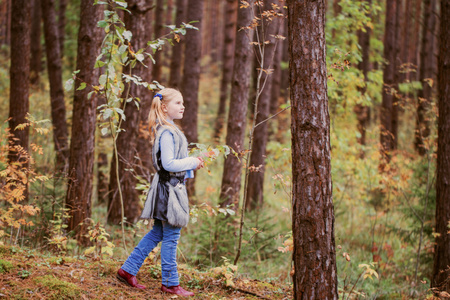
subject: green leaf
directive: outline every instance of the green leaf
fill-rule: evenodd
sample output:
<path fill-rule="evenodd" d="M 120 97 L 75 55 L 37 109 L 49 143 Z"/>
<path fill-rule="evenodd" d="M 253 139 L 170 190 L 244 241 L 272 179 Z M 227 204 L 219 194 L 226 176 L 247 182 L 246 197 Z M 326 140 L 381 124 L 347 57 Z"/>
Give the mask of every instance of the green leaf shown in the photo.
<path fill-rule="evenodd" d="M 109 23 L 104 20 L 100 20 L 102 21 L 98 21 L 97 26 L 101 28 L 105 28 L 108 24 Z"/>
<path fill-rule="evenodd" d="M 136 58 L 138 61 L 142 62 L 144 59 L 145 58 L 143 54 L 138 54 L 137 53 Z"/>
<path fill-rule="evenodd" d="M 73 88 L 74 81 L 71 77 L 71 79 L 67 80 L 65 84 L 65 90 L 68 91 L 72 90 Z"/>
<path fill-rule="evenodd" d="M 123 32 L 123 37 L 129 41 L 131 40 L 132 36 L 132 35 L 131 31 L 127 31 Z"/>
<path fill-rule="evenodd" d="M 78 90 L 82 90 L 86 88 L 86 83 L 84 82 L 83 81 L 77 89 Z"/>
<path fill-rule="evenodd" d="M 99 84 L 105 86 L 106 82 L 107 79 L 106 74 L 102 74 L 99 78 Z"/>
<path fill-rule="evenodd" d="M 108 131 L 108 129 L 109 128 L 105 127 L 101 129 L 101 133 L 103 136 L 107 135 Z"/>

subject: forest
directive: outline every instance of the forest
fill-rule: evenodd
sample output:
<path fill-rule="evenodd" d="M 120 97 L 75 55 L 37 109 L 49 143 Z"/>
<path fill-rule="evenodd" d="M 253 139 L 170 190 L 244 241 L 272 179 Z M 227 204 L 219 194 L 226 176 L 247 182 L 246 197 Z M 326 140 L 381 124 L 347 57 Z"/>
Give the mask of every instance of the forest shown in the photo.
<path fill-rule="evenodd" d="M 190 202 L 189 225 L 183 228 L 176 252 L 180 284 L 195 293 L 194 299 L 450 299 L 450 41 L 450 0 L 0 0 L 0 299 L 173 299 L 160 291 L 162 255 L 160 245 L 150 252 L 136 278 L 148 288 L 142 291 L 125 285 L 115 278 L 118 270 L 142 238 L 152 229 L 153 221 L 140 218 L 155 172 L 148 118 L 154 94 L 166 87 L 176 88 L 183 95 L 185 109 L 183 118 L 176 123 L 189 141 L 189 156 L 204 158 L 204 167 L 185 183 Z"/>

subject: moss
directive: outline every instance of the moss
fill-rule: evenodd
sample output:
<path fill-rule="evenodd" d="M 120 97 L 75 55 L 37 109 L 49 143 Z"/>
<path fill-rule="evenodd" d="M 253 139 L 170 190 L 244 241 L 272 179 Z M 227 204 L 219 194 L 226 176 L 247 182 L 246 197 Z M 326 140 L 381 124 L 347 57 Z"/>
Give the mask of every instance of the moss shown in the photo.
<path fill-rule="evenodd" d="M 113 275 L 117 272 L 120 267 L 115 261 L 109 260 L 104 260 L 93 263 L 90 268 L 92 270 L 97 270 L 97 274 L 102 277 L 107 276 Z"/>
<path fill-rule="evenodd" d="M 81 291 L 78 286 L 72 283 L 61 280 L 50 275 L 47 275 L 42 277 L 36 278 L 34 281 L 38 284 L 48 289 L 52 292 L 48 299 L 79 299 Z"/>
<path fill-rule="evenodd" d="M 14 266 L 11 262 L 4 260 L 0 259 L 0 273 L 8 273 Z"/>

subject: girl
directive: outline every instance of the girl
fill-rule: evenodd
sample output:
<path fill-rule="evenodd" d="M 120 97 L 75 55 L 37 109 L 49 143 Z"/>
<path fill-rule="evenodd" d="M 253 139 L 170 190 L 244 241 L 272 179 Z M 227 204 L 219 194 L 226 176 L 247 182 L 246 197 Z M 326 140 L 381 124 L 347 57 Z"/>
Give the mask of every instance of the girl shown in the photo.
<path fill-rule="evenodd" d="M 191 296 L 195 294 L 185 290 L 179 285 L 179 279 L 177 270 L 176 255 L 177 246 L 180 235 L 181 228 L 187 225 L 189 218 L 189 209 L 185 183 L 185 178 L 193 178 L 193 171 L 203 167 L 203 158 L 187 157 L 187 150 L 188 143 L 185 136 L 174 123 L 174 119 L 182 119 L 184 111 L 183 98 L 179 91 L 166 87 L 154 96 L 149 117 L 149 127 L 153 148 L 152 154 L 154 166 L 157 171 L 153 179 L 141 217 L 145 219 L 154 219 L 153 229 L 146 235 L 142 239 L 119 270 L 117 275 L 118 279 L 133 287 L 145 289 L 145 286 L 138 284 L 135 276 L 149 253 L 162 241 L 161 252 L 162 283 L 161 291 L 182 296 Z"/>

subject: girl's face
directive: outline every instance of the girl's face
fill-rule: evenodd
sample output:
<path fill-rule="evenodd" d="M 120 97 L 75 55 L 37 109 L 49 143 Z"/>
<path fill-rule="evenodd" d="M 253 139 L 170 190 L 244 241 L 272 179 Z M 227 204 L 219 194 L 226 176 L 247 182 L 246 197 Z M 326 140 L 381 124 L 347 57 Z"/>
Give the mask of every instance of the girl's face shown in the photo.
<path fill-rule="evenodd" d="M 183 117 L 184 110 L 185 108 L 183 104 L 184 103 L 183 98 L 181 95 L 179 95 L 169 102 L 165 104 L 163 104 L 163 110 L 165 114 L 168 121 L 172 121 L 178 119 L 182 119 Z"/>

